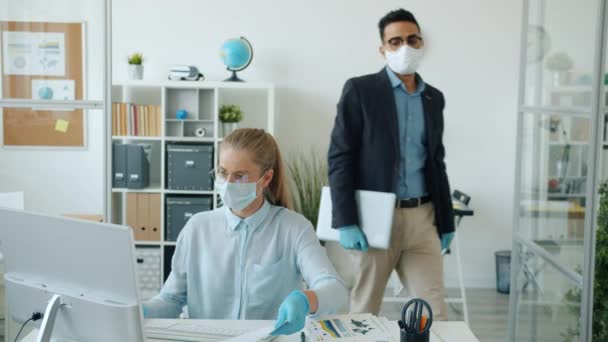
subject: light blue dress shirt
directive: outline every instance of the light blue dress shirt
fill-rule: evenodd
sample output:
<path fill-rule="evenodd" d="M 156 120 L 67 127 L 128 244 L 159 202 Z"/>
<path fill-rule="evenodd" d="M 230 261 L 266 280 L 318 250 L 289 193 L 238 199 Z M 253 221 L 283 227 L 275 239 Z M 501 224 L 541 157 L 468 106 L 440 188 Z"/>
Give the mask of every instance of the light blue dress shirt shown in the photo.
<path fill-rule="evenodd" d="M 147 318 L 174 318 L 180 315 L 183 306 L 187 305 L 189 317 L 200 319 L 234 319 L 267 320 L 276 319 L 279 307 L 285 297 L 293 290 L 302 290 L 304 280 L 309 288 L 315 292 L 318 298 L 318 314 L 333 314 L 346 308 L 348 301 L 348 291 L 328 258 L 325 250 L 320 244 L 310 222 L 301 215 L 289 210 L 265 203 L 258 211 L 246 219 L 242 219 L 235 215 L 226 207 L 194 215 L 188 222 L 178 237 L 176 248 L 172 261 L 172 271 L 159 294 L 143 305 Z"/>
<path fill-rule="evenodd" d="M 417 89 L 413 93 L 409 93 L 401 80 L 391 71 L 389 67 L 385 67 L 393 89 L 397 112 L 399 133 L 400 151 L 399 174 L 396 192 L 397 197 L 402 199 L 409 198 L 417 198 L 427 195 L 424 171 L 425 163 L 427 158 L 426 147 L 426 138 L 424 110 L 421 97 L 425 87 L 424 81 L 416 74 Z"/>

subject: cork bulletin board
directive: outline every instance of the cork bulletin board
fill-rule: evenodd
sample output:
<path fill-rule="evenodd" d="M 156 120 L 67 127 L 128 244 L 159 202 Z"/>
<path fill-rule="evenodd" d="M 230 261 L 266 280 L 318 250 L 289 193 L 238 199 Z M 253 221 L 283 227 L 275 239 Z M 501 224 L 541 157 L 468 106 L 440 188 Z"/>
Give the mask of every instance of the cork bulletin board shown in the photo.
<path fill-rule="evenodd" d="M 67 100 L 82 100 L 84 93 L 84 36 L 83 23 L 57 23 L 0 21 L 0 66 L 2 73 L 2 97 L 16 99 Z M 85 122 L 83 110 L 69 110 L 18 108 L 3 107 L 2 112 L 3 146 L 85 147 Z"/>

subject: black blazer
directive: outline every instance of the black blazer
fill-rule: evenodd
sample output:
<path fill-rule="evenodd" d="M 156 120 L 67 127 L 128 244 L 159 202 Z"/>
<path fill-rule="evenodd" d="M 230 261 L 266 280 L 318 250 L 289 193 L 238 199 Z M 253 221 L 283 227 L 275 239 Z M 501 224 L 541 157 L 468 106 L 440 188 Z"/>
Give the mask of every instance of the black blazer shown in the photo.
<path fill-rule="evenodd" d="M 349 79 L 345 85 L 339 102 L 328 154 L 329 180 L 333 205 L 332 227 L 340 227 L 358 223 L 357 211 L 354 194 L 355 190 L 367 190 L 387 192 L 396 192 L 399 171 L 400 149 L 397 113 L 393 90 L 385 69 L 377 73 Z M 443 114 L 445 103 L 443 94 L 437 89 L 427 84 L 422 96 L 425 118 L 427 158 L 424 172 L 428 191 L 435 209 L 435 221 L 439 235 L 454 231 L 454 217 L 449 183 L 444 160 L 445 150 L 442 139 L 444 125 Z"/>

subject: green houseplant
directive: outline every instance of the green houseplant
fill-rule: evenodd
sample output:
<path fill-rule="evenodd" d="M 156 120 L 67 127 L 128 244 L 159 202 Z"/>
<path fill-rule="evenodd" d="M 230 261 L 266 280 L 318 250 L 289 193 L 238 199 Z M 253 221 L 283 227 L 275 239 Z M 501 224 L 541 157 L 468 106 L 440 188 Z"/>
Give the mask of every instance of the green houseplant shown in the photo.
<path fill-rule="evenodd" d="M 227 136 L 233 131 L 238 128 L 238 124 L 243 118 L 243 112 L 240 107 L 240 106 L 232 104 L 225 104 L 220 107 L 219 114 L 219 118 L 222 124 L 222 128 L 223 136 Z"/>
<path fill-rule="evenodd" d="M 322 187 L 328 185 L 328 173 L 327 162 L 324 154 L 314 148 L 307 152 L 299 151 L 290 156 L 287 164 L 290 175 L 292 192 L 296 211 L 304 216 L 316 227 L 318 216 Z"/>
<path fill-rule="evenodd" d="M 599 208 L 597 220 L 596 241 L 595 269 L 593 293 L 594 297 L 593 302 L 593 323 L 592 341 L 608 341 L 608 180 L 601 184 L 599 191 Z M 580 321 L 577 320 L 577 324 L 574 327 L 570 326 L 562 335 L 565 341 L 570 341 L 574 338 L 580 336 Z M 566 302 L 575 303 L 581 303 L 581 290 L 578 288 L 574 288 L 567 292 L 564 298 Z M 573 317 L 577 318 L 580 317 L 580 308 L 577 306 L 571 306 L 570 311 Z M 577 272 L 581 273 L 580 267 Z"/>
<path fill-rule="evenodd" d="M 134 53 L 128 56 L 129 72 L 129 76 L 131 80 L 142 80 L 143 78 L 143 54 L 139 53 Z"/>
<path fill-rule="evenodd" d="M 600 203 L 598 215 L 598 228 L 596 232 L 596 248 L 595 265 L 594 288 L 593 325 L 593 341 L 608 341 L 608 182 L 604 182 L 600 187 L 599 193 L 600 195 Z"/>

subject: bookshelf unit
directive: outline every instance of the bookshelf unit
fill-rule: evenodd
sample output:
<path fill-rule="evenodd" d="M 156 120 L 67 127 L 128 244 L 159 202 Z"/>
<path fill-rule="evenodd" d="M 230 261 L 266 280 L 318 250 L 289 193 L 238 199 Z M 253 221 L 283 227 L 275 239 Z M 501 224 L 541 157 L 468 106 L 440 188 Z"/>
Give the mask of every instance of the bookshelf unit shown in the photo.
<path fill-rule="evenodd" d="M 149 82 L 145 80 L 112 85 L 112 103 L 161 106 L 161 136 L 122 136 L 114 135 L 107 137 L 107 145 L 111 155 L 112 143 L 142 143 L 151 145 L 149 156 L 150 172 L 150 185 L 143 189 L 112 188 L 111 177 L 109 181 L 107 213 L 108 221 L 117 224 L 127 225 L 127 195 L 133 193 L 160 194 L 160 240 L 135 240 L 138 262 L 155 262 L 147 267 L 143 274 L 139 274 L 141 295 L 144 300 L 154 295 L 162 285 L 170 272 L 171 258 L 175 249 L 176 241 L 167 241 L 166 230 L 166 196 L 207 197 L 212 199 L 212 207 L 217 209 L 218 195 L 215 189 L 203 191 L 195 190 L 176 190 L 168 188 L 167 171 L 167 144 L 194 145 L 208 145 L 213 147 L 213 166 L 218 164 L 218 148 L 222 138 L 222 126 L 218 119 L 219 107 L 224 104 L 238 104 L 244 112 L 244 118 L 239 124 L 239 128 L 250 127 L 263 129 L 274 135 L 275 105 L 275 86 L 270 83 L 194 82 L 184 81 Z M 178 119 L 176 114 L 178 110 L 186 110 L 188 114 L 186 119 Z M 197 136 L 195 132 L 201 128 L 205 130 L 204 137 Z M 108 175 L 113 175 L 113 165 L 109 165 Z M 151 282 L 159 286 L 149 286 Z"/>

